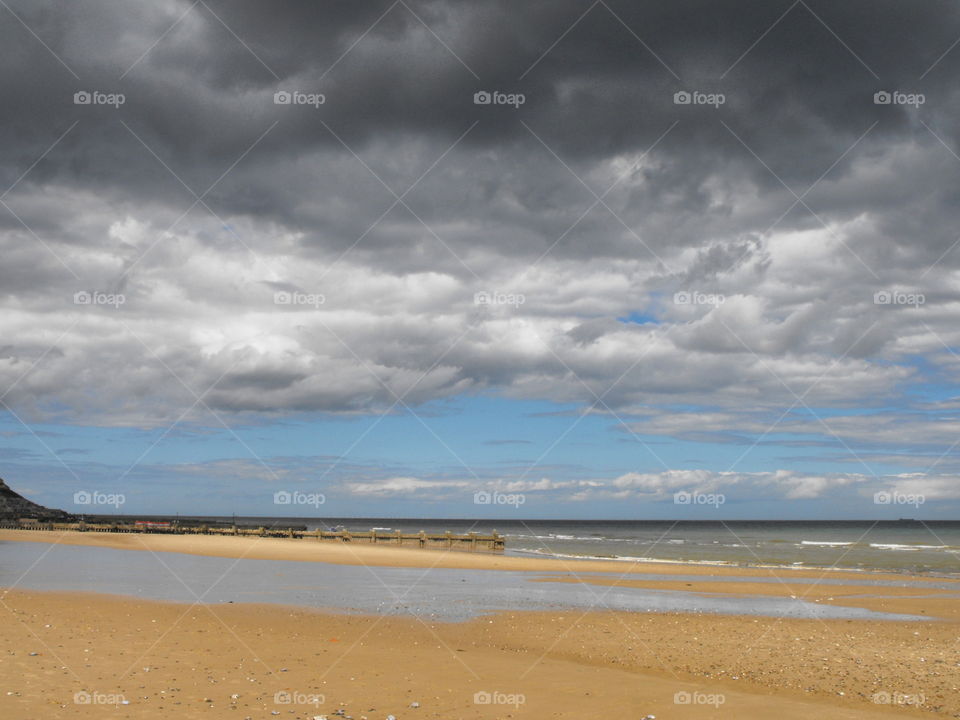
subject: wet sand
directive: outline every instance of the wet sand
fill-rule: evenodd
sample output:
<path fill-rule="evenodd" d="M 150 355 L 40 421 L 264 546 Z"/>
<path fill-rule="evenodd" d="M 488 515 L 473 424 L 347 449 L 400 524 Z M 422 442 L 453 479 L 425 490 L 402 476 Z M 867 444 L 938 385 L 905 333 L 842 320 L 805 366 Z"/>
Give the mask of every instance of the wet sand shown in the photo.
<path fill-rule="evenodd" d="M 836 584 L 797 583 L 779 573 L 775 575 L 777 582 L 725 582 L 712 580 L 694 581 L 665 581 L 612 577 L 557 576 L 538 578 L 533 582 L 585 583 L 602 587 L 626 587 L 693 592 L 718 596 L 757 596 L 788 597 L 808 602 L 849 607 L 858 607 L 879 612 L 915 615 L 960 621 L 960 592 L 955 590 L 909 587 L 892 587 Z M 912 582 L 916 576 L 910 576 Z"/>

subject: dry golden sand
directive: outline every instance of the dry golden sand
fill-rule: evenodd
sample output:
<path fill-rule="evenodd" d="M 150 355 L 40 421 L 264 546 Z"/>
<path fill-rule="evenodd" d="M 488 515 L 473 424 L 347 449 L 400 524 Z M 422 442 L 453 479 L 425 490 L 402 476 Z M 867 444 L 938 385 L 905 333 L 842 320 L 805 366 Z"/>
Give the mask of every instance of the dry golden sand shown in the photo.
<path fill-rule="evenodd" d="M 424 623 L 409 619 L 340 616 L 278 606 L 248 605 L 188 606 L 95 595 L 11 591 L 2 598 L 8 621 L 0 625 L 4 653 L 0 660 L 0 715 L 4 718 L 76 717 L 157 718 L 271 718 L 311 718 L 341 709 L 355 718 L 501 718 L 640 718 L 651 712 L 661 718 L 867 718 L 954 715 L 958 710 L 955 624 L 786 621 L 753 618 L 597 613 L 510 613 L 460 624 Z M 924 694 L 924 710 L 876 705 L 869 700 L 877 692 Z M 475 705 L 474 694 L 483 691 L 525 696 L 520 706 Z M 722 707 L 674 705 L 677 692 L 723 695 Z M 113 707 L 75 705 L 74 694 L 85 692 L 98 696 L 122 695 L 130 704 Z M 277 692 L 320 701 L 317 706 L 276 704 Z"/>
<path fill-rule="evenodd" d="M 788 620 L 739 616 L 591 612 L 505 613 L 464 623 L 434 623 L 411 619 L 333 615 L 300 608 L 230 604 L 190 606 L 89 594 L 11 590 L 1 596 L 0 717 L 7 718 L 293 718 L 334 717 L 338 708 L 355 718 L 527 718 L 694 718 L 814 718 L 960 717 L 960 625 L 953 611 L 959 601 L 929 589 L 919 598 L 885 587 L 893 611 L 949 618 L 926 622 Z M 248 556 L 349 562 L 342 546 L 291 540 L 98 535 L 66 538 L 84 544 L 178 550 L 215 554 L 246 552 Z M 522 569 L 549 570 L 553 580 L 571 580 L 554 561 L 528 559 L 371 547 L 350 549 L 371 565 L 410 564 L 445 567 L 490 567 L 523 559 Z M 789 584 L 790 572 L 782 585 L 668 582 L 660 585 L 634 576 L 623 582 L 715 593 L 757 591 L 823 595 L 823 588 Z M 473 694 L 483 691 L 524 696 L 522 705 L 477 705 Z M 75 705 L 75 692 L 124 696 L 129 705 Z M 677 692 L 724 696 L 722 706 L 674 704 Z M 836 602 L 868 605 L 879 600 L 853 597 L 863 588 L 832 586 L 828 591 Z M 319 705 L 275 704 L 277 692 L 324 696 Z M 877 693 L 923 700 L 921 707 L 879 705 L 872 701 Z M 54 533 L 13 533 L 50 542 Z M 656 565 L 646 571 L 669 575 L 669 566 Z M 697 569 L 681 565 L 677 571 L 693 575 Z M 594 569 L 611 570 L 607 562 Z"/>

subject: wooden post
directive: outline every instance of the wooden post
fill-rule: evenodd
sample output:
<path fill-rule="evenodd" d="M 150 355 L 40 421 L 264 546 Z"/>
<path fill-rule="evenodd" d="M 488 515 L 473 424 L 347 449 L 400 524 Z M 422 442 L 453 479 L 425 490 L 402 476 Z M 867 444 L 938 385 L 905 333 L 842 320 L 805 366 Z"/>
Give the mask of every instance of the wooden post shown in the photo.
<path fill-rule="evenodd" d="M 371 543 L 376 545 L 377 541 L 377 532 L 375 529 L 371 531 Z"/>
<path fill-rule="evenodd" d="M 452 534 L 449 530 L 445 532 L 446 540 L 446 546 L 448 549 L 453 547 L 453 539 Z"/>
<path fill-rule="evenodd" d="M 403 544 L 402 543 L 402 534 L 400 529 L 396 529 L 396 537 L 398 546 Z"/>
<path fill-rule="evenodd" d="M 476 551 L 477 547 L 477 534 L 474 532 L 469 533 L 470 541 L 470 547 L 471 551 Z"/>

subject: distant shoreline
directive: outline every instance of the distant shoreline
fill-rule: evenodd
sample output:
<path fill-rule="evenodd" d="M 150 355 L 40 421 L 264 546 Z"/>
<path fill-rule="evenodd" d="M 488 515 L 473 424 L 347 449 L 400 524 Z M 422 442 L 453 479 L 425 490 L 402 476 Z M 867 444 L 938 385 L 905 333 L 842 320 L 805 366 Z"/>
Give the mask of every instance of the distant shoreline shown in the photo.
<path fill-rule="evenodd" d="M 849 519 L 833 518 L 706 518 L 565 518 L 483 517 L 431 517 L 335 516 L 325 517 L 293 515 L 289 516 L 249 515 L 241 514 L 219 515 L 187 514 L 182 513 L 148 514 L 125 513 L 111 514 L 81 513 L 66 513 L 73 518 L 84 517 L 89 520 L 118 521 L 143 519 L 148 520 L 173 520 L 203 522 L 262 524 L 288 522 L 321 524 L 362 523 L 403 523 L 418 522 L 427 524 L 444 523 L 480 523 L 492 525 L 521 523 L 538 525 L 542 524 L 571 523 L 586 525 L 618 524 L 622 523 L 667 525 L 764 524 L 835 525 L 839 524 L 884 525 L 947 525 L 960 523 L 960 518 L 949 519 L 939 518 L 853 518 Z M 265 523 L 254 521 L 270 521 Z"/>
<path fill-rule="evenodd" d="M 261 538 L 191 535 L 86 533 L 69 531 L 0 530 L 0 541 L 51 543 L 92 546 L 137 551 L 170 552 L 206 556 L 333 563 L 338 564 L 403 567 L 480 569 L 544 572 L 574 571 L 578 573 L 603 572 L 626 574 L 701 574 L 749 577 L 769 577 L 780 574 L 792 578 L 820 578 L 827 574 L 834 579 L 862 579 L 866 575 L 879 580 L 902 580 L 906 578 L 934 582 L 937 576 L 925 574 L 825 568 L 801 568 L 786 566 L 739 566 L 712 564 L 704 562 L 678 562 L 646 560 L 582 559 L 544 556 L 540 557 L 466 552 L 361 544 L 300 541 L 290 542 L 281 538 Z"/>

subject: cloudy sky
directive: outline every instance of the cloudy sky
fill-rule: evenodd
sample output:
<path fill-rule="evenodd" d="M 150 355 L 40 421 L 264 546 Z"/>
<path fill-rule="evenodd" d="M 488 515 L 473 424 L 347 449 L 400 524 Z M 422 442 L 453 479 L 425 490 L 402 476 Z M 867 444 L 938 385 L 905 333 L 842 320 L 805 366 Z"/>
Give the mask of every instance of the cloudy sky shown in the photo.
<path fill-rule="evenodd" d="M 314 507 L 275 506 L 277 491 L 323 494 L 326 516 L 733 518 L 956 517 L 960 504 L 960 323 L 960 10 L 951 2 L 623 2 L 619 0 L 322 2 L 220 0 L 129 2 L 0 1 L 3 100 L 0 147 L 0 476 L 36 500 L 73 511 L 77 490 L 124 494 L 123 512 L 314 514 Z M 523 507 L 474 504 L 477 490 L 524 495 Z M 723 508 L 674 502 L 681 492 L 724 495 Z"/>

